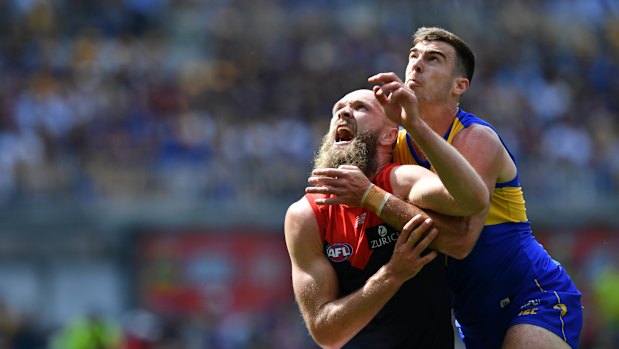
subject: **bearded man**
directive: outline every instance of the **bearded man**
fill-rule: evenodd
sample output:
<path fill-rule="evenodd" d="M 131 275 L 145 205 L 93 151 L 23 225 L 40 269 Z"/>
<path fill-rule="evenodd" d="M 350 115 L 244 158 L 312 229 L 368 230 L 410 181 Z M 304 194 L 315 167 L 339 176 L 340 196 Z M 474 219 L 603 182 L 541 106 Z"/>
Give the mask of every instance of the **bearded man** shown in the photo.
<path fill-rule="evenodd" d="M 454 342 L 451 322 L 450 299 L 442 257 L 437 259 L 438 253 L 427 249 L 440 230 L 455 236 L 466 229 L 458 223 L 486 209 L 489 203 L 489 193 L 480 177 L 460 154 L 420 120 L 421 130 L 416 140 L 431 157 L 439 159 L 436 167 L 443 170 L 434 173 L 418 165 L 400 165 L 392 163 L 392 150 L 397 139 L 398 127 L 386 117 L 384 108 L 371 90 L 357 90 L 346 95 L 334 105 L 329 129 L 315 158 L 315 168 L 308 182 L 316 186 L 306 188 L 306 195 L 289 207 L 285 220 L 285 238 L 292 266 L 292 282 L 296 300 L 310 334 L 317 344 L 324 348 L 453 348 Z M 338 197 L 337 177 L 347 176 L 352 181 L 371 181 L 360 198 Z M 410 219 L 403 217 L 384 217 L 383 208 L 393 205 L 411 206 L 409 202 L 427 211 Z M 410 111 L 416 107 L 414 96 L 401 95 L 392 97 L 405 113 L 418 114 Z M 338 204 L 337 200 L 359 203 L 358 205 Z M 389 200 L 392 195 L 404 200 Z M 341 187 L 343 193 L 351 191 Z"/>

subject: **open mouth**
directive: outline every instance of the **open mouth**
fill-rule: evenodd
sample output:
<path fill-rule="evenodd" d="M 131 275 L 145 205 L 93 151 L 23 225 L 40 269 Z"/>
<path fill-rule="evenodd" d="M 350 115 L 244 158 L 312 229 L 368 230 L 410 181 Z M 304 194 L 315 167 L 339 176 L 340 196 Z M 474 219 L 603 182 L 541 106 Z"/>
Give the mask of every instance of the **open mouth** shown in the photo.
<path fill-rule="evenodd" d="M 348 126 L 346 125 L 342 125 L 337 127 L 335 134 L 335 144 L 346 144 L 351 142 L 354 138 L 354 133 L 352 129 Z"/>

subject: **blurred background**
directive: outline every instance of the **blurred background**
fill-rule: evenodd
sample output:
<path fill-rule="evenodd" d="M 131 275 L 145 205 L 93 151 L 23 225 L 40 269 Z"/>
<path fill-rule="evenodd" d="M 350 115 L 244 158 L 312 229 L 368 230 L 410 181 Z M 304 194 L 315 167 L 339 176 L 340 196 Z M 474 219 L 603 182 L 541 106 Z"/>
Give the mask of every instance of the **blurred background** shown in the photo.
<path fill-rule="evenodd" d="M 420 26 L 442 26 L 465 39 L 479 56 L 476 74 L 460 106 L 493 123 L 516 156 L 534 232 L 546 249 L 566 267 L 583 293 L 585 319 L 581 348 L 619 348 L 619 3 L 615 0 L 402 1 L 304 0 L 9 0 L 0 3 L 0 348 L 130 348 L 313 348 L 299 316 L 291 291 L 289 262 L 283 238 L 283 218 L 287 206 L 302 196 L 314 151 L 328 124 L 332 104 L 350 90 L 367 87 L 367 76 L 389 70 L 403 75 L 412 34 Z"/>

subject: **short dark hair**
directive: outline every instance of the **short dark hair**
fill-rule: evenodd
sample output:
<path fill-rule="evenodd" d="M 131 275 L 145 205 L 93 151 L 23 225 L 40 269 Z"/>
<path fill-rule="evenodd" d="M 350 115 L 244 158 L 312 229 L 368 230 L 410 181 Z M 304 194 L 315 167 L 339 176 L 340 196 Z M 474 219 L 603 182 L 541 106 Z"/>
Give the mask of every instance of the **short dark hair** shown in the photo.
<path fill-rule="evenodd" d="M 475 55 L 469 46 L 460 38 L 456 35 L 444 29 L 436 27 L 420 27 L 413 36 L 413 46 L 422 41 L 441 41 L 451 45 L 455 49 L 457 56 L 457 70 L 469 80 L 469 82 L 472 81 L 475 67 Z"/>

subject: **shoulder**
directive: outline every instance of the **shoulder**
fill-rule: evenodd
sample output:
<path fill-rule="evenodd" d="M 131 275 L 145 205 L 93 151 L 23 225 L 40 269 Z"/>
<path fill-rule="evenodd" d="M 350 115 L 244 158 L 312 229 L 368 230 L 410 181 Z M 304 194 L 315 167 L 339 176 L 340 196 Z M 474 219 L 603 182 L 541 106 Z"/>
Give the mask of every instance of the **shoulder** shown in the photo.
<path fill-rule="evenodd" d="M 297 226 L 306 224 L 316 220 L 314 211 L 309 201 L 311 197 L 304 196 L 297 201 L 293 203 L 288 207 L 285 218 L 285 224 L 286 232 L 291 228 Z"/>
<path fill-rule="evenodd" d="M 490 123 L 474 114 L 461 110 L 460 110 L 456 118 L 455 124 L 461 124 L 461 128 L 453 140 L 465 138 L 472 138 L 481 137 L 482 142 L 483 141 L 495 142 L 500 143 L 500 138 L 497 131 Z"/>
<path fill-rule="evenodd" d="M 498 133 L 488 124 L 474 123 L 463 129 L 455 136 L 452 142 L 452 145 L 457 148 L 466 147 L 472 147 L 477 149 L 481 149 L 478 147 L 503 147 Z"/>
<path fill-rule="evenodd" d="M 310 256 L 319 255 L 322 250 L 322 243 L 320 235 L 320 230 L 316 215 L 309 201 L 311 197 L 305 196 L 299 200 L 291 204 L 286 212 L 284 228 L 285 241 L 291 258 L 294 264 L 299 263 Z"/>
<path fill-rule="evenodd" d="M 315 206 L 317 211 L 319 206 L 311 204 L 309 200 L 313 200 L 311 195 L 305 195 L 302 198 L 290 205 L 286 213 L 284 225 L 284 232 L 286 240 L 301 241 L 313 240 L 317 238 L 320 239 L 320 226 L 318 220 L 317 212 L 314 208 Z"/>
<path fill-rule="evenodd" d="M 513 179 L 517 172 L 515 164 L 508 151 L 496 130 L 489 123 L 474 123 L 459 132 L 452 141 L 452 145 L 467 159 L 487 183 L 501 181 L 507 181 Z"/>

